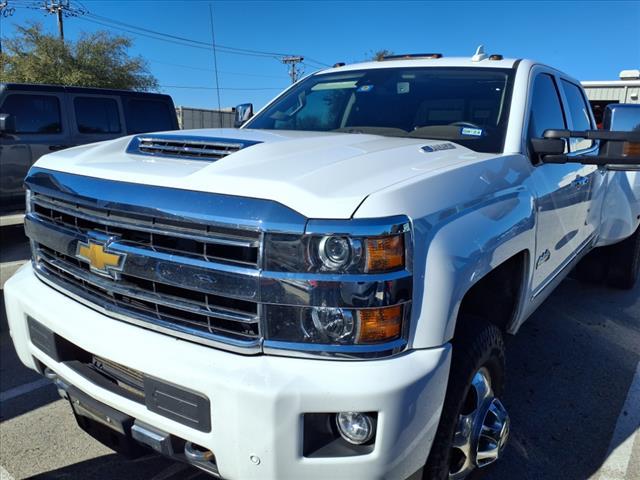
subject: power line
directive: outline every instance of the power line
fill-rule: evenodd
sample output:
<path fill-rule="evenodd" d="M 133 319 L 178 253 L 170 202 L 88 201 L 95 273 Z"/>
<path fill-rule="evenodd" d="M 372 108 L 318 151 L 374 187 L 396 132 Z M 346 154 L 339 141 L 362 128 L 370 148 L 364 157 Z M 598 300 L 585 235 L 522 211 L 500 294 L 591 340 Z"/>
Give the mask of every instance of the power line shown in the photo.
<path fill-rule="evenodd" d="M 239 91 L 260 91 L 275 90 L 282 91 L 285 87 L 269 87 L 247 88 L 224 87 L 220 87 L 220 90 Z M 204 90 L 215 90 L 217 87 L 203 86 L 192 86 L 170 85 L 159 85 L 160 87 L 165 88 L 187 89 Z"/>
<path fill-rule="evenodd" d="M 197 45 L 204 48 L 211 49 L 210 43 L 186 37 L 170 34 L 131 24 L 107 17 L 91 13 L 87 15 L 97 22 L 104 22 L 135 30 L 166 39 L 176 40 L 175 41 Z M 229 45 L 216 44 L 216 48 L 227 53 L 234 53 L 254 56 L 273 57 L 287 56 L 291 53 L 274 52 L 227 46 Z"/>
<path fill-rule="evenodd" d="M 162 64 L 170 66 L 190 69 L 208 72 L 214 72 L 211 68 L 200 67 L 196 66 L 167 62 L 163 60 L 159 60 L 148 58 L 145 59 L 152 63 Z M 223 70 L 218 70 L 219 73 L 227 75 L 231 75 L 266 78 L 283 79 L 282 75 L 271 75 L 261 74 L 242 72 L 235 72 Z"/>

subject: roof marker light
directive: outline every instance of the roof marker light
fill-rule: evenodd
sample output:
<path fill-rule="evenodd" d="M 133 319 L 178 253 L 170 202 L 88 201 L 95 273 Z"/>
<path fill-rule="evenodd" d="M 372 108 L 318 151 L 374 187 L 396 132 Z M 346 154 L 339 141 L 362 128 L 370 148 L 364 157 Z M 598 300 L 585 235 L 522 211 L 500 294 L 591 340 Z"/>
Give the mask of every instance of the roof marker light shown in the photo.
<path fill-rule="evenodd" d="M 391 60 L 417 59 L 437 59 L 442 58 L 443 55 L 440 53 L 420 53 L 416 54 L 407 54 L 393 55 L 389 55 L 382 57 L 382 61 Z"/>

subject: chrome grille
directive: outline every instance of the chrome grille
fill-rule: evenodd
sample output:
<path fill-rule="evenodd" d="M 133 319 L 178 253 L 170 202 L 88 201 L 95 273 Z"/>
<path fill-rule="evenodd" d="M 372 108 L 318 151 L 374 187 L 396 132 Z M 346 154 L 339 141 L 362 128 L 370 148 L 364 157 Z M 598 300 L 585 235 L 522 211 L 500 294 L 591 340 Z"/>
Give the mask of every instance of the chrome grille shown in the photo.
<path fill-rule="evenodd" d="M 184 158 L 199 160 L 217 160 L 252 145 L 258 143 L 252 141 L 206 138 L 176 135 L 144 135 L 133 138 L 128 148 L 127 152 L 149 155 Z"/>
<path fill-rule="evenodd" d="M 261 235 L 259 231 L 201 224 L 196 222 L 163 218 L 78 204 L 48 195 L 34 193 L 31 197 L 31 211 L 27 216 L 26 229 L 32 240 L 36 268 L 43 279 L 63 288 L 76 297 L 111 314 L 136 320 L 139 324 L 162 328 L 185 338 L 198 337 L 216 344 L 230 342 L 243 350 L 259 349 L 261 340 L 259 308 L 256 288 L 241 282 L 224 282 L 224 288 L 216 287 L 217 277 L 211 280 L 211 289 L 205 289 L 209 271 L 223 275 L 224 269 L 257 275 Z M 116 248 L 127 252 L 126 268 L 116 277 L 112 278 L 92 271 L 88 263 L 76 257 L 76 245 L 97 232 L 117 239 Z"/>
<path fill-rule="evenodd" d="M 106 209 L 91 208 L 43 195 L 33 195 L 33 212 L 40 217 L 61 226 L 82 232 L 94 231 L 117 236 L 131 245 L 149 249 L 198 258 L 208 261 L 220 261 L 235 264 L 257 266 L 260 234 L 254 231 L 243 231 L 192 223 L 171 221 L 150 216 L 126 214 Z"/>
<path fill-rule="evenodd" d="M 257 304 L 213 295 L 124 275 L 120 280 L 116 281 L 93 274 L 87 265 L 74 258 L 54 251 L 43 245 L 38 245 L 38 258 L 41 270 L 53 278 L 58 279 L 94 297 L 100 303 L 105 303 L 147 317 L 166 322 L 185 326 L 194 331 L 232 336 L 241 339 L 256 339 L 259 334 L 257 310 Z"/>

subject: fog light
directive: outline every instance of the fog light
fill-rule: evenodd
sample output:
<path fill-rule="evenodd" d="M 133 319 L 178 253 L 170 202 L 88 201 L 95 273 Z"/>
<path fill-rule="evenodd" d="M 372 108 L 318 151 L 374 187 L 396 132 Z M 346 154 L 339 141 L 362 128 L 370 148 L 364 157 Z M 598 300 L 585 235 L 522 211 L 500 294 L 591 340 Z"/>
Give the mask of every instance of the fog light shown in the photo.
<path fill-rule="evenodd" d="M 370 441 L 374 434 L 374 426 L 371 418 L 368 414 L 357 412 L 341 412 L 336 415 L 336 422 L 340 435 L 348 442 L 355 445 L 361 445 Z"/>

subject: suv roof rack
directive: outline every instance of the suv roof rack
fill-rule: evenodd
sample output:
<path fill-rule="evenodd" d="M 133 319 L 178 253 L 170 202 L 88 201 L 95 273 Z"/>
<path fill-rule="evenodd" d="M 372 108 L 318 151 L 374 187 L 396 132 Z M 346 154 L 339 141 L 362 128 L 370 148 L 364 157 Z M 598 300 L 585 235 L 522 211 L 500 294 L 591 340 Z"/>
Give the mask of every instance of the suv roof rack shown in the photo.
<path fill-rule="evenodd" d="M 436 59 L 444 57 L 441 53 L 417 53 L 415 54 L 410 54 L 390 55 L 384 56 L 380 61 L 394 60 L 413 59 L 417 58 L 432 59 Z"/>

